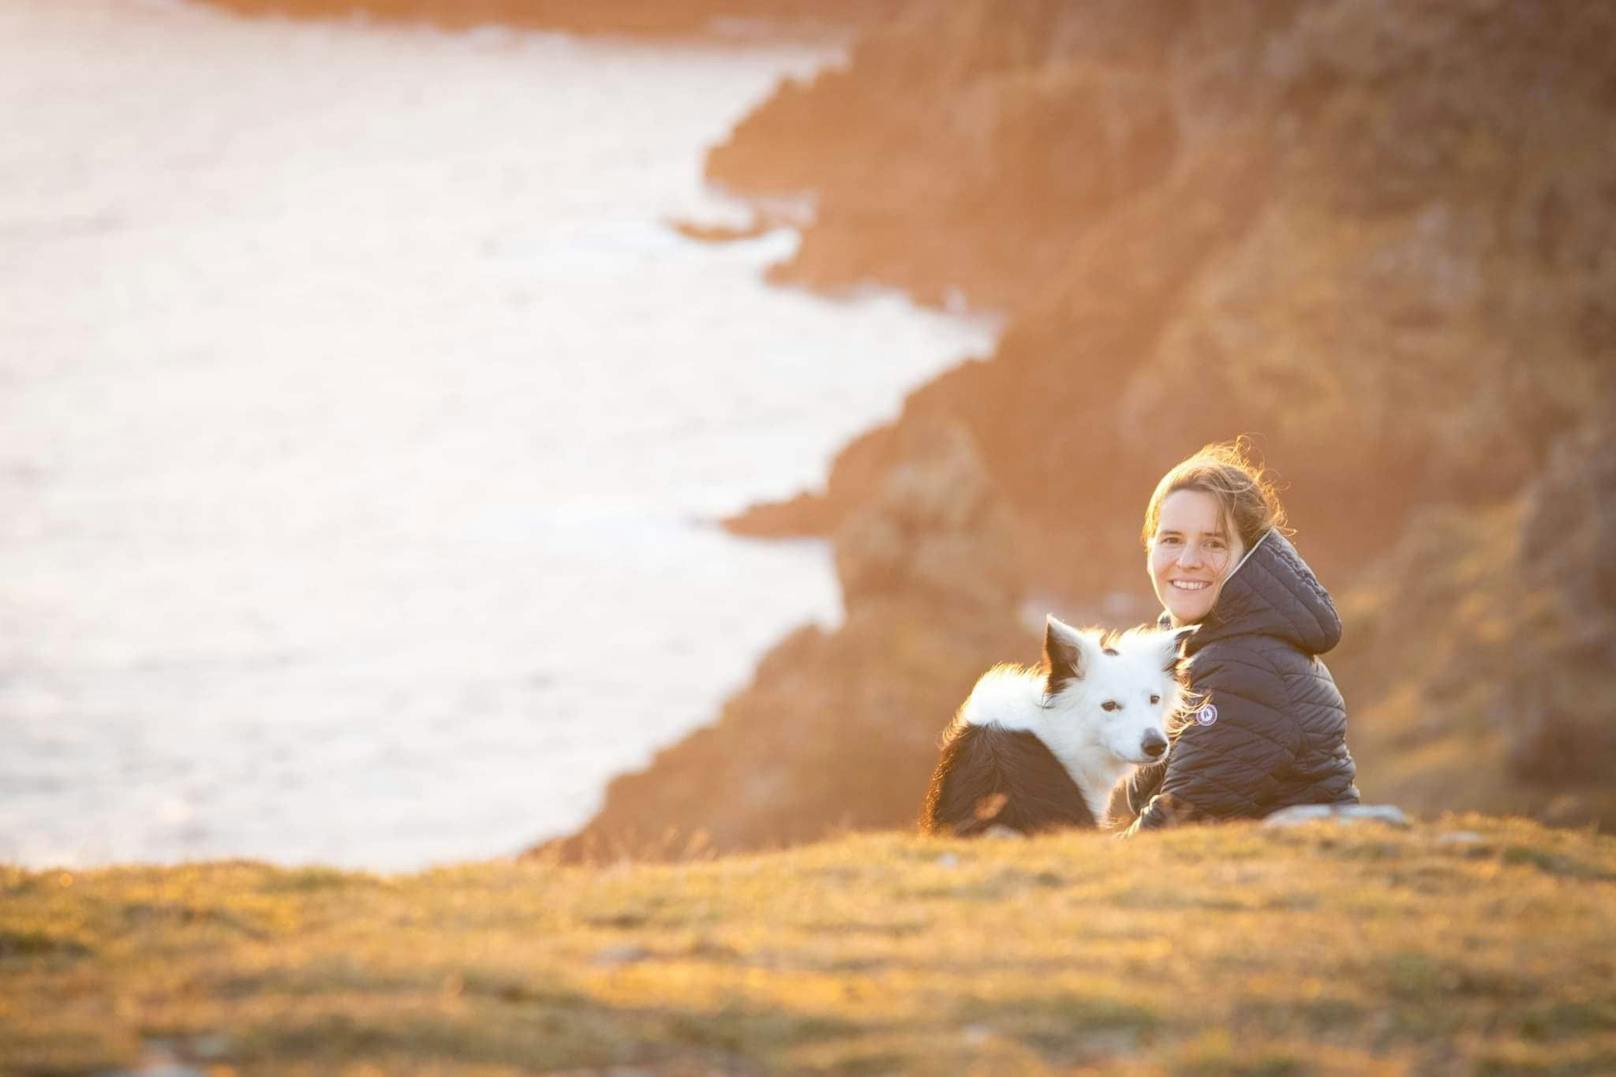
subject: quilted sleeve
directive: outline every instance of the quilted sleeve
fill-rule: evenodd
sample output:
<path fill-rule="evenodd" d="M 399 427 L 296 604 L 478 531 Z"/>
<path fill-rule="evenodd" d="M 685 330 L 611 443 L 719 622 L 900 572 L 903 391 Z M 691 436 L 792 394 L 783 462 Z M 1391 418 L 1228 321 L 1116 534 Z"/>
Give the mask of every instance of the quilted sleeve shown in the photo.
<path fill-rule="evenodd" d="M 1207 700 L 1194 721 L 1181 732 L 1170 751 L 1160 790 L 1140 815 L 1135 829 L 1149 829 L 1191 820 L 1259 817 L 1272 805 L 1302 746 L 1302 731 L 1291 712 L 1289 693 L 1281 674 L 1259 649 L 1250 647 L 1210 648 L 1198 655 L 1190 670 L 1192 687 Z"/>
<path fill-rule="evenodd" d="M 1113 828 L 1126 827 L 1135 821 L 1155 794 L 1159 791 L 1166 767 L 1165 760 L 1139 767 L 1129 776 L 1118 782 L 1111 792 L 1103 825 Z"/>

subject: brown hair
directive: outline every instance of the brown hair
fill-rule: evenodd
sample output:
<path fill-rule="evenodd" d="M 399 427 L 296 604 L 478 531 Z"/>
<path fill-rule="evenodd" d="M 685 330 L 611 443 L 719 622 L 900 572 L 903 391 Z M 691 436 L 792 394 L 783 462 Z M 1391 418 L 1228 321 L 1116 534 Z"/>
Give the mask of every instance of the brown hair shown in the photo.
<path fill-rule="evenodd" d="M 1147 547 L 1159 523 L 1162 503 L 1171 494 L 1180 490 L 1190 489 L 1212 494 L 1220 504 L 1226 526 L 1231 526 L 1244 549 L 1250 550 L 1263 533 L 1272 528 L 1284 531 L 1286 519 L 1274 482 L 1254 458 L 1250 438 L 1242 435 L 1232 441 L 1209 444 L 1168 471 L 1159 482 L 1148 503 L 1141 537 Z"/>

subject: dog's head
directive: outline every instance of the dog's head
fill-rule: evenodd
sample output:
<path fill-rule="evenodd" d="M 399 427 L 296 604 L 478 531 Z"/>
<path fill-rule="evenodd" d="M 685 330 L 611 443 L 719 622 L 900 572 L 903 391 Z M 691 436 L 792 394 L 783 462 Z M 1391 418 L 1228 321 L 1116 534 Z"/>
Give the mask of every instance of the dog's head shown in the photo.
<path fill-rule="evenodd" d="M 1183 703 L 1183 692 L 1177 673 L 1180 642 L 1194 627 L 1172 630 L 1141 628 L 1119 633 L 1073 628 L 1050 615 L 1046 624 L 1044 663 L 1046 672 L 1045 695 L 1047 706 L 1061 713 L 1055 720 L 1083 723 L 1085 736 L 1125 763 L 1145 764 L 1161 757 L 1166 752 L 1168 723 Z"/>

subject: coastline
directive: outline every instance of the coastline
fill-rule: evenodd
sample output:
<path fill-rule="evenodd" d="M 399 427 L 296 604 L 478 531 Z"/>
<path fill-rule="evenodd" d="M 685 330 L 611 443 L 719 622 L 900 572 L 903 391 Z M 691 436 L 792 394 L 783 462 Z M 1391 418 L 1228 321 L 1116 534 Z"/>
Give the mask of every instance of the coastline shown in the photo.
<path fill-rule="evenodd" d="M 879 280 L 937 306 L 957 295 L 1007 311 L 1008 325 L 993 356 L 959 365 L 911 393 L 899 419 L 854 438 L 837 456 L 826 484 L 726 520 L 736 534 L 829 536 L 851 610 L 864 600 L 864 561 L 915 562 L 933 542 L 965 548 L 983 534 L 940 501 L 918 509 L 908 490 L 948 485 L 918 438 L 969 445 L 975 504 L 993 504 L 998 535 L 938 588 L 888 572 L 877 626 L 827 665 L 818 645 L 783 643 L 717 727 L 615 786 L 600 817 L 561 848 L 608 847 L 638 828 L 736 835 L 723 808 L 665 798 L 675 768 L 783 771 L 798 785 L 826 761 L 762 759 L 748 739 L 787 737 L 776 752 L 852 729 L 882 730 L 896 719 L 879 699 L 909 699 L 907 747 L 879 738 L 873 748 L 918 804 L 927 740 L 945 723 L 968 671 L 908 670 L 881 640 L 907 637 L 935 657 L 947 644 L 925 633 L 938 608 L 974 608 L 979 622 L 1001 624 L 991 661 L 1027 660 L 1015 617 L 1028 595 L 1052 606 L 1138 615 L 1138 507 L 1162 470 L 1201 444 L 1251 432 L 1281 480 L 1300 546 L 1349 614 L 1347 644 L 1327 658 L 1348 697 L 1364 795 L 1421 811 L 1461 808 L 1525 813 L 1566 825 L 1616 822 L 1616 793 L 1555 744 L 1583 743 L 1594 758 L 1616 762 L 1616 741 L 1578 713 L 1612 714 L 1616 687 L 1592 670 L 1616 655 L 1616 586 L 1591 601 L 1576 580 L 1605 575 L 1593 550 L 1616 537 L 1596 520 L 1566 518 L 1562 499 L 1616 497 L 1609 433 L 1616 429 L 1616 384 L 1598 360 L 1616 340 L 1616 266 L 1596 253 L 1616 232 L 1616 210 L 1592 194 L 1603 168 L 1579 150 L 1608 120 L 1598 63 L 1580 46 L 1609 16 L 1584 3 L 1542 20 L 1518 3 L 1476 22 L 1460 10 L 1389 13 L 1367 2 L 1314 11 L 1275 6 L 1198 35 L 1163 5 L 1005 15 L 974 1 L 928 21 L 923 4 L 861 36 L 850 64 L 780 90 L 709 154 L 708 177 L 746 196 L 813 189 L 819 211 L 796 256 L 769 279 L 832 291 Z M 838 816 L 801 802 L 825 834 L 849 817 L 871 827 L 909 823 L 887 790 Z M 1530 610 L 1531 669 L 1509 661 L 1499 621 L 1455 610 Z M 986 569 L 1007 579 L 989 616 L 970 591 Z M 1536 100 L 1515 92 L 1526 71 L 1557 72 Z M 1576 236 L 1553 223 L 1568 212 L 1588 226 Z M 801 691 L 775 700 L 767 685 L 795 680 Z M 1431 549 L 1432 527 L 1450 539 L 1445 559 Z"/>
<path fill-rule="evenodd" d="M 796 245 L 785 231 L 729 248 L 696 244 L 670 232 L 667 219 L 729 212 L 701 183 L 701 154 L 778 81 L 836 61 L 840 50 L 671 46 L 522 33 L 453 34 L 387 25 L 244 20 L 193 4 L 26 3 L 7 9 L 8 87 L 31 102 L 0 197 L 16 254 L 4 277 L 5 377 L 1 617 L 0 857 L 37 865 L 244 856 L 390 870 L 506 851 L 584 823 L 609 779 L 713 717 L 772 644 L 805 618 L 837 624 L 842 605 L 823 543 L 740 543 L 711 523 L 727 510 L 817 479 L 834 444 L 897 407 L 903 390 L 982 342 L 981 331 L 884 295 L 842 305 L 763 283 L 762 267 Z M 599 661 L 629 621 L 641 654 L 626 682 Z"/>
<path fill-rule="evenodd" d="M 996 5 L 965 0 L 941 41 L 920 25 L 899 26 L 875 75 L 855 65 L 820 124 L 849 131 L 912 111 L 884 69 L 901 59 L 949 115 L 1037 117 L 1020 91 L 1070 92 L 1072 73 L 1046 70 L 1081 40 L 1156 72 L 1179 103 L 1174 138 L 1207 141 L 1137 191 L 1051 230 L 1043 275 L 1019 294 L 1001 279 L 1010 321 L 993 356 L 965 361 L 912 391 L 901 416 L 851 439 L 824 486 L 731 517 L 731 530 L 826 537 L 846 609 L 836 629 L 804 626 L 780 638 L 718 717 L 615 781 L 589 825 L 519 856 L 392 874 L 243 861 L 0 872 L 0 1067 L 40 1073 L 861 1072 L 1138 1070 L 1192 1072 L 1616 1072 L 1616 840 L 1616 513 L 1616 258 L 1616 205 L 1603 185 L 1614 152 L 1596 137 L 1614 108 L 1603 48 L 1616 14 L 1543 15 L 1522 4 L 1426 13 L 1332 4 L 1326 26 L 1201 22 L 1192 42 L 1171 37 L 1175 3 L 1112 6 L 1117 21 L 1073 26 L 1050 14 L 985 32 Z M 946 717 L 987 664 L 1036 656 L 1028 612 L 1093 610 L 1118 623 L 1138 613 L 1137 504 L 1160 461 L 1230 429 L 1250 423 L 1294 492 L 1299 539 L 1337 595 L 1348 638 L 1328 659 L 1347 695 L 1365 797 L 1402 804 L 1413 823 L 1185 826 L 1121 842 L 1099 832 L 963 841 L 908 834 Z M 822 177 L 829 222 L 774 279 L 836 291 L 873 279 L 915 289 L 971 278 L 980 231 L 890 205 L 876 245 L 862 243 L 879 176 Z M 907 172 L 986 169 L 962 150 L 983 131 L 943 131 Z M 758 169 L 757 191 L 813 179 L 813 157 Z M 1272 77 L 1249 92 L 1300 114 L 1228 100 L 1230 71 Z M 1357 124 L 1400 110 L 1423 120 L 1391 136 Z M 796 142 L 797 129 L 746 122 L 747 138 Z M 795 110 L 819 111 L 814 87 L 784 88 Z M 1138 88 L 1140 69 L 1077 77 Z M 618 715 L 580 710 L 591 736 Z M 982 39 L 959 61 L 958 34 Z"/>
<path fill-rule="evenodd" d="M 1616 380 L 1603 358 L 1616 346 L 1616 212 L 1601 194 L 1610 106 L 1602 66 L 1585 45 L 1611 30 L 1611 14 L 1591 3 L 1568 4 L 1545 18 L 1523 3 L 1392 12 L 1362 1 L 1316 10 L 1268 4 L 1192 27 L 1166 3 L 1005 14 L 985 0 L 946 5 L 916 0 L 867 9 L 849 65 L 782 87 L 708 154 L 708 179 L 752 200 L 814 191 L 816 215 L 795 255 L 767 279 L 834 293 L 875 281 L 932 305 L 1002 309 L 1008 322 L 993 356 L 966 361 L 910 393 L 900 417 L 854 438 L 837 454 L 825 486 L 753 506 L 723 521 L 734 535 L 828 537 L 849 608 L 877 599 L 866 642 L 819 669 L 806 691 L 733 726 L 730 736 L 688 738 L 714 767 L 749 739 L 796 743 L 844 724 L 881 729 L 890 718 L 880 701 L 922 691 L 887 762 L 900 773 L 919 772 L 922 742 L 947 719 L 955 679 L 932 661 L 950 650 L 924 626 L 939 608 L 964 609 L 990 630 L 995 661 L 1023 657 L 1022 604 L 1138 615 L 1137 506 L 1162 469 L 1202 443 L 1250 432 L 1281 479 L 1300 546 L 1351 615 L 1346 644 L 1329 659 L 1349 699 L 1365 791 L 1420 809 L 1515 810 L 1566 823 L 1616 820 L 1616 795 L 1589 776 L 1588 760 L 1616 761 L 1616 741 L 1583 714 L 1611 714 L 1616 688 L 1593 672 L 1616 659 L 1616 606 L 1597 552 L 1612 539 L 1602 517 L 1566 519 L 1557 499 L 1616 494 L 1608 447 L 1616 426 Z M 600 817 L 635 831 L 704 831 L 723 808 L 649 808 L 661 763 L 616 782 Z M 775 650 L 735 706 L 814 665 L 802 636 Z M 995 522 L 986 532 L 937 493 L 937 479 L 965 469 Z M 1499 620 L 1454 611 L 1526 608 L 1532 667 L 1509 661 Z M 878 811 L 804 808 L 806 833 L 854 816 L 867 825 L 904 825 L 897 794 Z M 982 544 L 945 576 L 918 580 L 906 565 Z M 512 3 L 476 10 L 565 21 L 572 6 Z M 418 15 L 433 5 L 375 0 L 369 12 Z M 691 25 L 703 3 L 656 17 Z M 1429 550 L 1431 532 L 1451 536 L 1446 559 Z M 629 26 L 642 8 L 625 4 L 608 17 Z M 896 638 L 927 658 L 906 669 Z M 587 826 L 576 839 L 616 840 Z"/>

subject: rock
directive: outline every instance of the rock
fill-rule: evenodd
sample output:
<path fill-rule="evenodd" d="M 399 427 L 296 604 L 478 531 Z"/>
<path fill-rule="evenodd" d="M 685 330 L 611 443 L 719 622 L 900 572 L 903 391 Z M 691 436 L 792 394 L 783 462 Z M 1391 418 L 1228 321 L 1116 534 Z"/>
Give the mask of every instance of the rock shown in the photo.
<path fill-rule="evenodd" d="M 1284 808 L 1265 817 L 1264 826 L 1288 826 L 1314 822 L 1332 817 L 1334 810 L 1330 805 L 1300 805 Z"/>
<path fill-rule="evenodd" d="M 1292 826 L 1328 820 L 1343 824 L 1354 824 L 1362 822 L 1377 822 L 1399 827 L 1409 827 L 1411 823 L 1405 814 L 1394 805 L 1368 805 L 1360 804 L 1339 806 L 1329 805 L 1297 805 L 1281 809 L 1264 818 L 1263 825 L 1279 827 Z"/>
<path fill-rule="evenodd" d="M 759 238 L 771 229 L 771 224 L 759 215 L 754 215 L 753 220 L 743 225 L 701 222 L 683 218 L 676 218 L 670 222 L 670 227 L 680 235 L 698 242 L 709 244 L 726 244 Z"/>
<path fill-rule="evenodd" d="M 133 1069 L 123 1072 L 141 1077 L 205 1077 L 205 1070 L 182 1060 L 174 1044 L 164 1040 L 149 1040 L 143 1046 L 142 1055 Z"/>
<path fill-rule="evenodd" d="M 1022 832 L 1003 825 L 994 825 L 983 831 L 981 837 L 990 839 L 1023 840 L 1028 836 Z"/>
<path fill-rule="evenodd" d="M 1001 610 L 1016 603 L 1020 575 L 1014 543 L 1015 526 L 970 436 L 962 427 L 939 422 L 906 429 L 896 462 L 873 499 L 858 508 L 835 534 L 836 566 L 847 604 L 851 607 L 879 595 L 900 595 L 911 599 Z"/>
<path fill-rule="evenodd" d="M 724 518 L 720 523 L 728 533 L 750 537 L 786 538 L 824 536 L 836 525 L 837 518 L 834 508 L 823 494 L 803 492 L 785 500 L 755 503 L 736 514 Z"/>
<path fill-rule="evenodd" d="M 593 955 L 592 964 L 602 967 L 617 967 L 645 961 L 653 956 L 651 951 L 643 946 L 631 945 L 619 945 L 604 948 Z"/>
<path fill-rule="evenodd" d="M 1616 422 L 1588 424 L 1566 435 L 1553 447 L 1541 477 L 1527 492 L 1521 529 L 1524 569 L 1534 581 L 1558 586 L 1579 618 L 1616 618 L 1616 559 L 1610 555 L 1616 548 Z M 1616 419 L 1616 404 L 1611 405 L 1610 415 Z"/>

